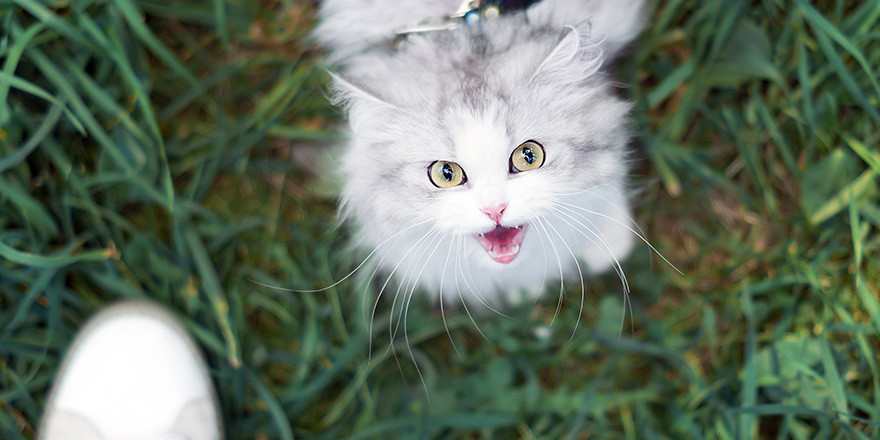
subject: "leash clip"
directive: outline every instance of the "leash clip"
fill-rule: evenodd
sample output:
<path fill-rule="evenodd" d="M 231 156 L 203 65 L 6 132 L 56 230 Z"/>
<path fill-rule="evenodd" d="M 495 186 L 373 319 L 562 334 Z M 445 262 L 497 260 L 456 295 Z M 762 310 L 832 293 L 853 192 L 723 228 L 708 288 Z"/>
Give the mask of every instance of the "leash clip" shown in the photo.
<path fill-rule="evenodd" d="M 437 19 L 432 19 L 426 20 L 416 25 L 411 26 L 395 31 L 395 35 L 393 45 L 395 49 L 399 49 L 405 42 L 409 35 L 414 34 L 455 29 L 464 26 L 470 27 L 475 26 L 483 22 L 484 20 L 497 18 L 501 13 L 501 7 L 498 3 L 479 0 L 464 0 L 455 13 L 451 15 Z"/>

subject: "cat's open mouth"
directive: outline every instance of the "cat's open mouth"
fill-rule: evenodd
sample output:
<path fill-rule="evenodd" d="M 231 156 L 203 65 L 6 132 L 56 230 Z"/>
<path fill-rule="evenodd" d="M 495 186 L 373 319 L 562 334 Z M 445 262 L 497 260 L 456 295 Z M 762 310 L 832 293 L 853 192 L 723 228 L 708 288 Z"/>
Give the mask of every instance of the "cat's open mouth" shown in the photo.
<path fill-rule="evenodd" d="M 516 227 L 506 227 L 498 225 L 493 230 L 476 235 L 475 238 L 486 251 L 492 259 L 500 263 L 505 264 L 512 262 L 518 255 L 528 225 L 524 224 Z"/>

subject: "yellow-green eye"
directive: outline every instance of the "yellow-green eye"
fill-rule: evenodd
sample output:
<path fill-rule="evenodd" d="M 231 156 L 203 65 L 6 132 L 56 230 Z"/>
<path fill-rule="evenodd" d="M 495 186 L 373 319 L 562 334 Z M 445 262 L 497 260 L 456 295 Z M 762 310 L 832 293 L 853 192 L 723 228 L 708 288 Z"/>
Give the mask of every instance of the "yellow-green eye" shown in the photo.
<path fill-rule="evenodd" d="M 461 185 L 467 181 L 466 175 L 461 167 L 457 164 L 453 162 L 443 161 L 434 161 L 428 168 L 428 173 L 430 181 L 438 188 L 449 188 Z"/>
<path fill-rule="evenodd" d="M 543 147 L 535 141 L 530 140 L 525 142 L 515 149 L 511 155 L 510 159 L 509 170 L 510 173 L 517 173 L 537 169 L 543 165 L 545 158 L 545 153 Z"/>

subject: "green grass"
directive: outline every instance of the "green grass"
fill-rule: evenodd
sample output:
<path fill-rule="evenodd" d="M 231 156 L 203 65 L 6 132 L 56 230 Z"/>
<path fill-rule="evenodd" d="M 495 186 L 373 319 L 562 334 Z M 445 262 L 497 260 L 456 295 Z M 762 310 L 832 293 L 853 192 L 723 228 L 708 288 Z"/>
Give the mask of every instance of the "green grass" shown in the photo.
<path fill-rule="evenodd" d="M 409 341 L 395 340 L 396 359 L 386 353 L 391 304 L 380 304 L 376 330 L 369 336 L 364 317 L 376 287 L 355 280 L 318 294 L 291 293 L 263 287 L 251 281 L 300 289 L 327 287 L 357 265 L 344 253 L 347 230 L 335 226 L 333 194 L 290 158 L 307 147 L 335 141 L 339 112 L 329 107 L 322 92 L 328 78 L 306 36 L 313 24 L 314 6 L 291 0 L 236 1 L 178 0 L 0 0 L 0 438 L 31 439 L 60 357 L 81 322 L 105 304 L 123 298 L 149 297 L 176 309 L 208 354 L 231 439 L 296 438 L 578 439 L 585 438 L 851 439 L 880 437 L 880 215 L 877 176 L 880 172 L 880 1 L 661 1 L 651 10 L 648 29 L 616 70 L 635 102 L 637 218 L 652 243 L 684 273 L 680 275 L 641 245 L 624 265 L 633 289 L 633 317 L 619 338 L 623 305 L 619 283 L 612 274 L 588 281 L 583 316 L 578 316 L 579 288 L 571 285 L 559 317 L 545 335 L 557 305 L 553 298 L 510 312 L 515 320 L 489 314 L 477 317 L 485 340 L 462 310 L 446 313 L 452 346 L 438 311 L 414 302 L 407 317 Z"/>

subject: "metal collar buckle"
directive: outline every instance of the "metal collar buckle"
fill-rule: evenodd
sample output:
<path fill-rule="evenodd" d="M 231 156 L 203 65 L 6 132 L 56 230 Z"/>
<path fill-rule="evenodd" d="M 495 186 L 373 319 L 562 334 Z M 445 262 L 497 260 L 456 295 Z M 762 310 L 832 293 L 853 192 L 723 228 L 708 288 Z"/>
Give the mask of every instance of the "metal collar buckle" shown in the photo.
<path fill-rule="evenodd" d="M 455 13 L 442 18 L 426 20 L 418 24 L 404 28 L 395 32 L 394 45 L 395 49 L 399 49 L 409 35 L 421 33 L 454 29 L 464 26 L 475 26 L 487 19 L 492 19 L 498 17 L 502 12 L 500 4 L 496 2 L 477 0 L 464 0 Z"/>

